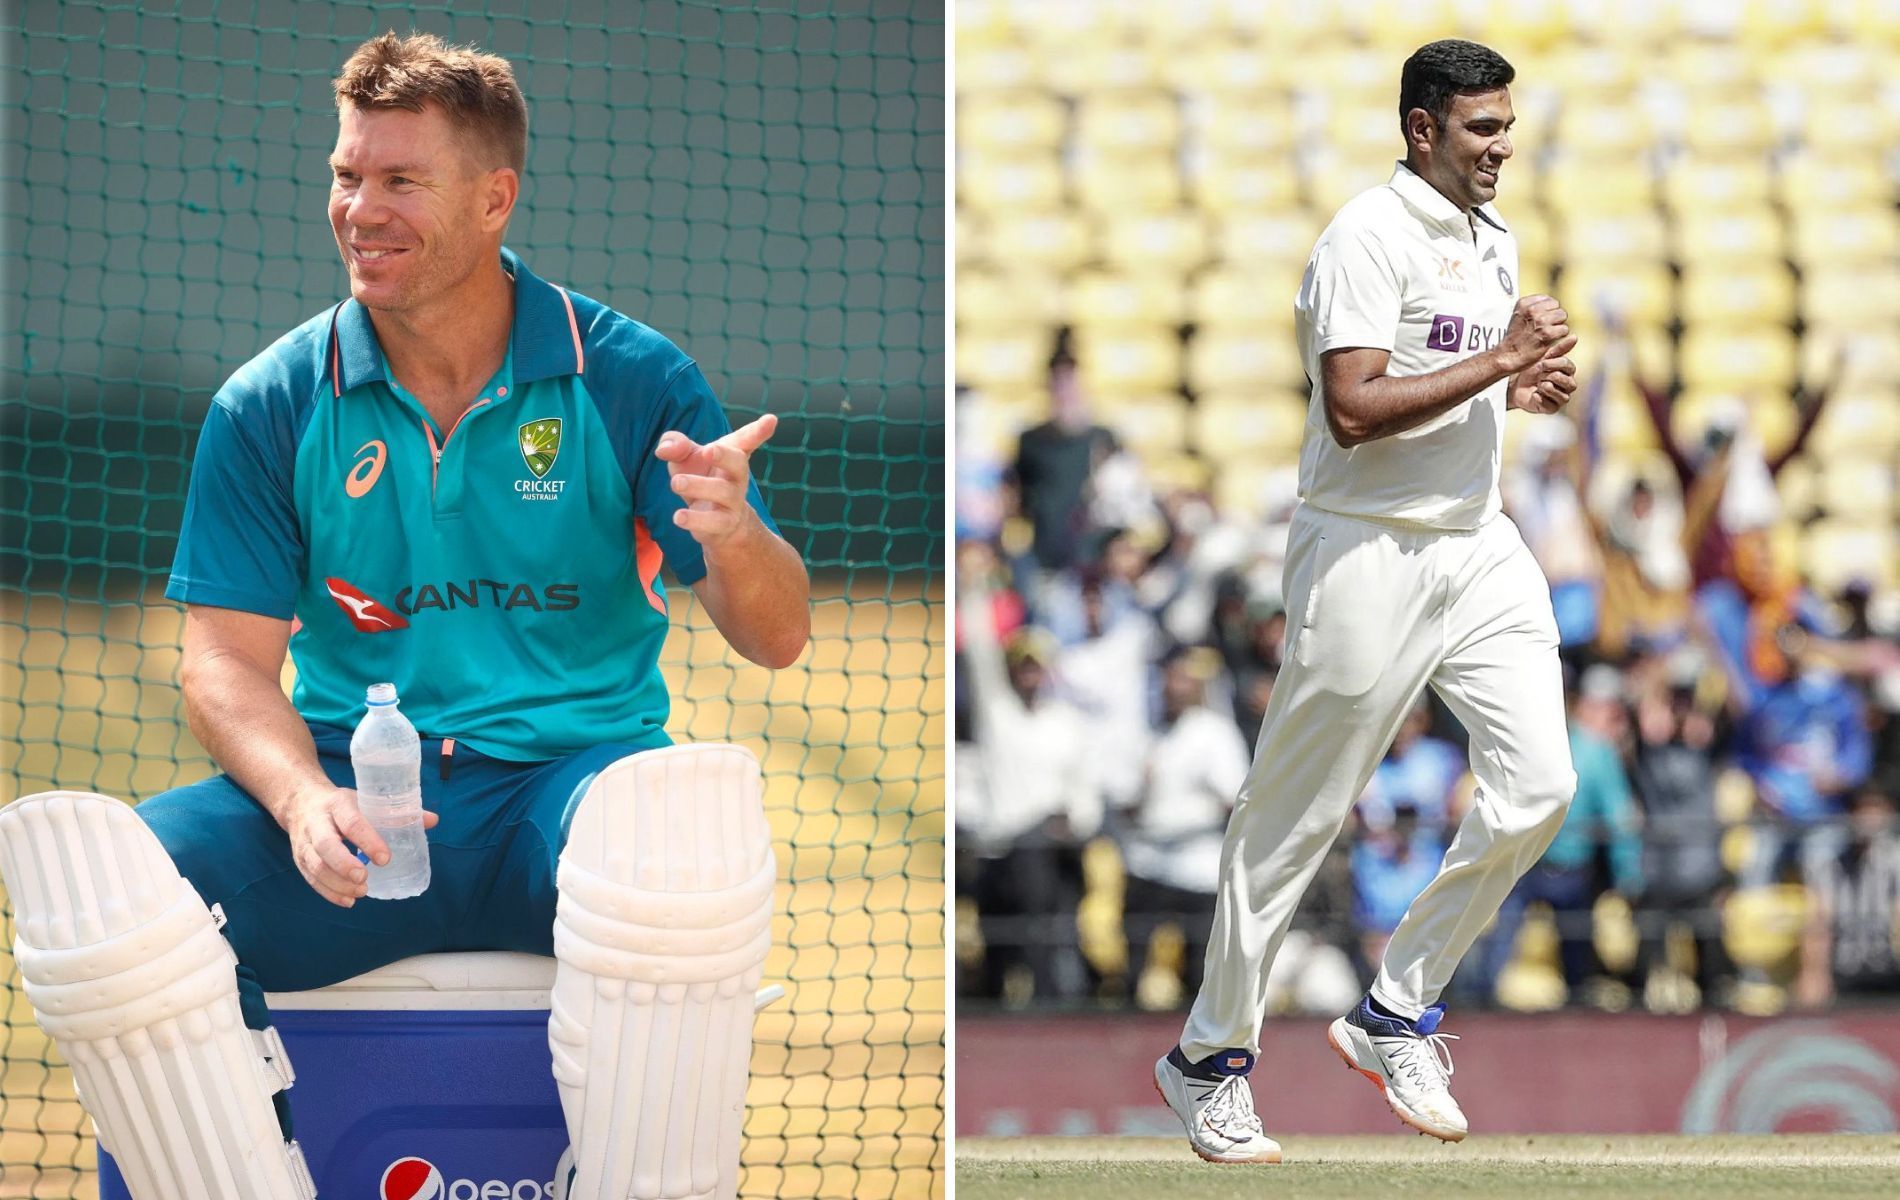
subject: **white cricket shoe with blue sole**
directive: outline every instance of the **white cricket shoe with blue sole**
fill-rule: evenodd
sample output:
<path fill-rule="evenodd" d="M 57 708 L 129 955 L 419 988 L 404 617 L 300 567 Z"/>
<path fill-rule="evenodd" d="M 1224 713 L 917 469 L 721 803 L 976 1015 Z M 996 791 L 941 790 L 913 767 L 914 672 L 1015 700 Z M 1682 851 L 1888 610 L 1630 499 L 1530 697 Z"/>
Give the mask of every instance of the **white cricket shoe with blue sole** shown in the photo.
<path fill-rule="evenodd" d="M 1448 1089 L 1452 1066 L 1448 1042 L 1457 1036 L 1435 1032 L 1444 1012 L 1443 1005 L 1433 1005 L 1414 1023 L 1373 1012 L 1368 998 L 1329 1027 L 1328 1040 L 1347 1065 L 1379 1086 L 1391 1111 L 1407 1126 L 1446 1142 L 1460 1142 L 1468 1133 L 1468 1122 Z"/>
<path fill-rule="evenodd" d="M 1242 1051 L 1225 1051 L 1215 1057 L 1233 1064 L 1233 1070 L 1218 1073 L 1212 1069 L 1204 1075 L 1175 1048 L 1156 1062 L 1154 1072 L 1155 1088 L 1185 1127 L 1190 1146 L 1199 1157 L 1211 1163 L 1280 1163 L 1281 1146 L 1265 1134 L 1253 1107 L 1252 1095 L 1244 1072 L 1252 1067 L 1253 1057 Z"/>

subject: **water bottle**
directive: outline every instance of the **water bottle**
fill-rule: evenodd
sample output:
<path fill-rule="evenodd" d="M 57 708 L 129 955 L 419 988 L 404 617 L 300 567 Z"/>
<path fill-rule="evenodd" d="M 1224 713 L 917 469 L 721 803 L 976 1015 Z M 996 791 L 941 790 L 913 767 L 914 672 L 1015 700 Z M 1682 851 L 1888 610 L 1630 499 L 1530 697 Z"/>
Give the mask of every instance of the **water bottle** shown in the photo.
<path fill-rule="evenodd" d="M 366 713 L 351 739 L 351 757 L 360 811 L 385 842 L 391 857 L 386 867 L 367 862 L 369 898 L 398 899 L 418 895 L 427 889 L 431 876 L 420 791 L 420 741 L 416 730 L 398 708 L 396 688 L 390 683 L 379 683 L 368 688 Z"/>

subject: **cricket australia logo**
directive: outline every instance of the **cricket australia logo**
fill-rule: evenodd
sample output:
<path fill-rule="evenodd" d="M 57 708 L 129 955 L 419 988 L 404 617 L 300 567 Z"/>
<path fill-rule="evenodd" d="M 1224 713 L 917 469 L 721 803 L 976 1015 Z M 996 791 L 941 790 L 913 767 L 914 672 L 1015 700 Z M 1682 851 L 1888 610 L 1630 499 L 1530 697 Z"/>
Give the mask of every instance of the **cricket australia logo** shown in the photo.
<path fill-rule="evenodd" d="M 523 500 L 556 500 L 563 490 L 565 481 L 545 479 L 559 455 L 562 429 L 562 418 L 543 418 L 519 426 L 519 447 L 526 466 L 533 475 L 533 480 L 518 480 L 514 488 Z"/>

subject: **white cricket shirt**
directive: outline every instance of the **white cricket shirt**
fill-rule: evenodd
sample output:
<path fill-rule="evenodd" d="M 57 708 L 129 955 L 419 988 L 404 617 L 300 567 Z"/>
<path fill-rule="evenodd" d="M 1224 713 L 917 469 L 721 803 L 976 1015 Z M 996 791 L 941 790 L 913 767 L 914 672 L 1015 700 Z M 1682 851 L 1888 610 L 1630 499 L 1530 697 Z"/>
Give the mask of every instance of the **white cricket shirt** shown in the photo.
<path fill-rule="evenodd" d="M 1296 301 L 1296 335 L 1311 389 L 1300 463 L 1300 496 L 1316 508 L 1353 517 L 1394 520 L 1446 529 L 1473 529 L 1501 509 L 1499 481 L 1508 380 L 1500 381 L 1468 401 L 1414 429 L 1349 448 L 1340 447 L 1328 427 L 1321 390 L 1320 355 L 1344 347 L 1389 350 L 1388 376 L 1427 374 L 1499 344 L 1518 298 L 1518 255 L 1514 238 L 1488 203 L 1469 217 L 1401 161 L 1387 183 L 1361 193 L 1342 207 L 1314 247 Z"/>

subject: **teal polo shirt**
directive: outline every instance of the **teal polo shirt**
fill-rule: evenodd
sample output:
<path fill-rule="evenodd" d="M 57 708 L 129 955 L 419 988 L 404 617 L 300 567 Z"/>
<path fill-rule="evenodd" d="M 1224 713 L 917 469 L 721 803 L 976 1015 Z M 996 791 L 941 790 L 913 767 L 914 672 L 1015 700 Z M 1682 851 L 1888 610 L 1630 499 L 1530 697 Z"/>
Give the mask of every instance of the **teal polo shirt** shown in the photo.
<path fill-rule="evenodd" d="M 367 311 L 350 299 L 301 325 L 236 372 L 215 397 L 201 432 L 167 597 L 296 621 L 289 648 L 298 672 L 292 703 L 308 722 L 348 727 L 360 720 L 371 683 L 394 682 L 405 712 L 425 737 L 453 738 L 484 754 L 509 761 L 547 761 L 600 743 L 663 746 L 670 701 L 657 663 L 669 624 L 662 565 L 689 586 L 707 571 L 698 543 L 672 521 L 683 504 L 653 451 L 662 433 L 676 430 L 703 444 L 731 431 L 721 407 L 694 361 L 650 327 L 535 277 L 512 251 L 502 253 L 515 290 L 514 320 L 506 362 L 452 429 L 438 429 L 419 402 L 390 375 Z M 749 502 L 773 528 L 755 482 Z"/>

